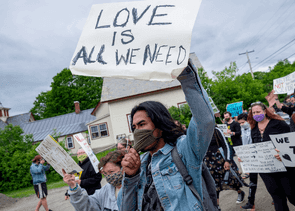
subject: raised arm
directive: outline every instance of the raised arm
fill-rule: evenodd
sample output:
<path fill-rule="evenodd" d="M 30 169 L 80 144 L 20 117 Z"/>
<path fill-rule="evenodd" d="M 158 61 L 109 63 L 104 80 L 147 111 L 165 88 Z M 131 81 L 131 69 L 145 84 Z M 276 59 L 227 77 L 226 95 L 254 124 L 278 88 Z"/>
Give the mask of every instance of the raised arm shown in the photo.
<path fill-rule="evenodd" d="M 193 116 L 190 122 L 187 132 L 188 147 L 190 147 L 195 153 L 199 160 L 202 160 L 206 152 L 211 140 L 213 134 L 215 121 L 214 114 L 211 106 L 209 100 L 207 93 L 203 87 L 200 79 L 197 73 L 197 68 L 192 65 L 188 65 L 184 70 L 177 78 L 180 82 L 187 101 L 190 108 Z"/>

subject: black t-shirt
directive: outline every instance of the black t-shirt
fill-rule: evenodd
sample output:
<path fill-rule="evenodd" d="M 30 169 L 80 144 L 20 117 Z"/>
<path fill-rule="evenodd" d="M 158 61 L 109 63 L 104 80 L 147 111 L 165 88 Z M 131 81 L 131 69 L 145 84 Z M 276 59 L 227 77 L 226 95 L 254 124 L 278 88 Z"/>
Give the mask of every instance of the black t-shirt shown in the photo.
<path fill-rule="evenodd" d="M 228 127 L 229 125 L 230 127 L 231 132 L 233 132 L 236 134 L 232 136 L 231 137 L 231 141 L 232 139 L 233 146 L 238 146 L 242 145 L 241 130 L 240 124 L 234 121 L 231 124 L 227 123 Z"/>
<path fill-rule="evenodd" d="M 267 125 L 265 129 L 263 134 L 263 138 L 262 139 L 261 134 L 258 127 L 258 123 L 257 122 L 255 126 L 251 131 L 252 144 L 253 143 L 257 143 L 261 142 L 270 141 L 271 139 L 269 135 L 273 135 L 277 134 L 286 133 L 290 132 L 290 128 L 288 124 L 284 121 L 281 120 L 271 119 Z"/>

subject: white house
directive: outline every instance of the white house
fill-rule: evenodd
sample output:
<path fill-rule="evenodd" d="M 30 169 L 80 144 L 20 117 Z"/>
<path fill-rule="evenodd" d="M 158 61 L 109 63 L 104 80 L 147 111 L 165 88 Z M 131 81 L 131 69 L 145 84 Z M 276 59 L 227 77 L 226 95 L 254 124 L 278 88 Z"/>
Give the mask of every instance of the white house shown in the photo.
<path fill-rule="evenodd" d="M 166 82 L 148 81 L 127 79 L 105 78 L 104 79 L 101 100 L 92 112 L 92 115 L 96 116 L 96 119 L 87 123 L 89 135 L 91 142 L 91 146 L 93 149 L 106 147 L 117 143 L 117 139 L 124 136 L 128 137 L 133 141 L 133 136 L 131 131 L 130 118 L 130 113 L 132 108 L 142 102 L 150 100 L 154 101 L 158 101 L 164 104 L 168 108 L 172 106 L 178 106 L 186 102 L 185 97 L 180 84 L 177 79 L 171 82 Z M 202 67 L 198 59 L 193 52 L 190 57 L 196 67 Z"/>

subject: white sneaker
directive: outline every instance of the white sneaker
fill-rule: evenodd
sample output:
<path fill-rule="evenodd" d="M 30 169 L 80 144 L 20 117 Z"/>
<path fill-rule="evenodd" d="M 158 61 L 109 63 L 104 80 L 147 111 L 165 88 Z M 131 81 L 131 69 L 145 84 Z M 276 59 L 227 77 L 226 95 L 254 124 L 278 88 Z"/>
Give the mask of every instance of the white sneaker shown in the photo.
<path fill-rule="evenodd" d="M 243 202 L 244 201 L 245 193 L 244 191 L 240 191 L 242 192 L 238 193 L 238 198 L 236 202 L 237 204 L 238 202 L 238 204 Z"/>

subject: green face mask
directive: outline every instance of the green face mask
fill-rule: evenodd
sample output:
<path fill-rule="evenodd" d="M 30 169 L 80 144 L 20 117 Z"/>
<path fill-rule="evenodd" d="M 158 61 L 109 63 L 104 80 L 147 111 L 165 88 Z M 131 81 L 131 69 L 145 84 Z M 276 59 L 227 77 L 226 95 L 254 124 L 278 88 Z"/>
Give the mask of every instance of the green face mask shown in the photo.
<path fill-rule="evenodd" d="M 142 150 L 156 141 L 160 138 L 154 137 L 153 133 L 156 128 L 152 130 L 142 129 L 135 129 L 134 132 L 134 148 L 137 152 L 142 151 Z"/>
<path fill-rule="evenodd" d="M 87 154 L 83 154 L 78 156 L 77 157 L 79 161 L 82 161 L 87 158 Z"/>

